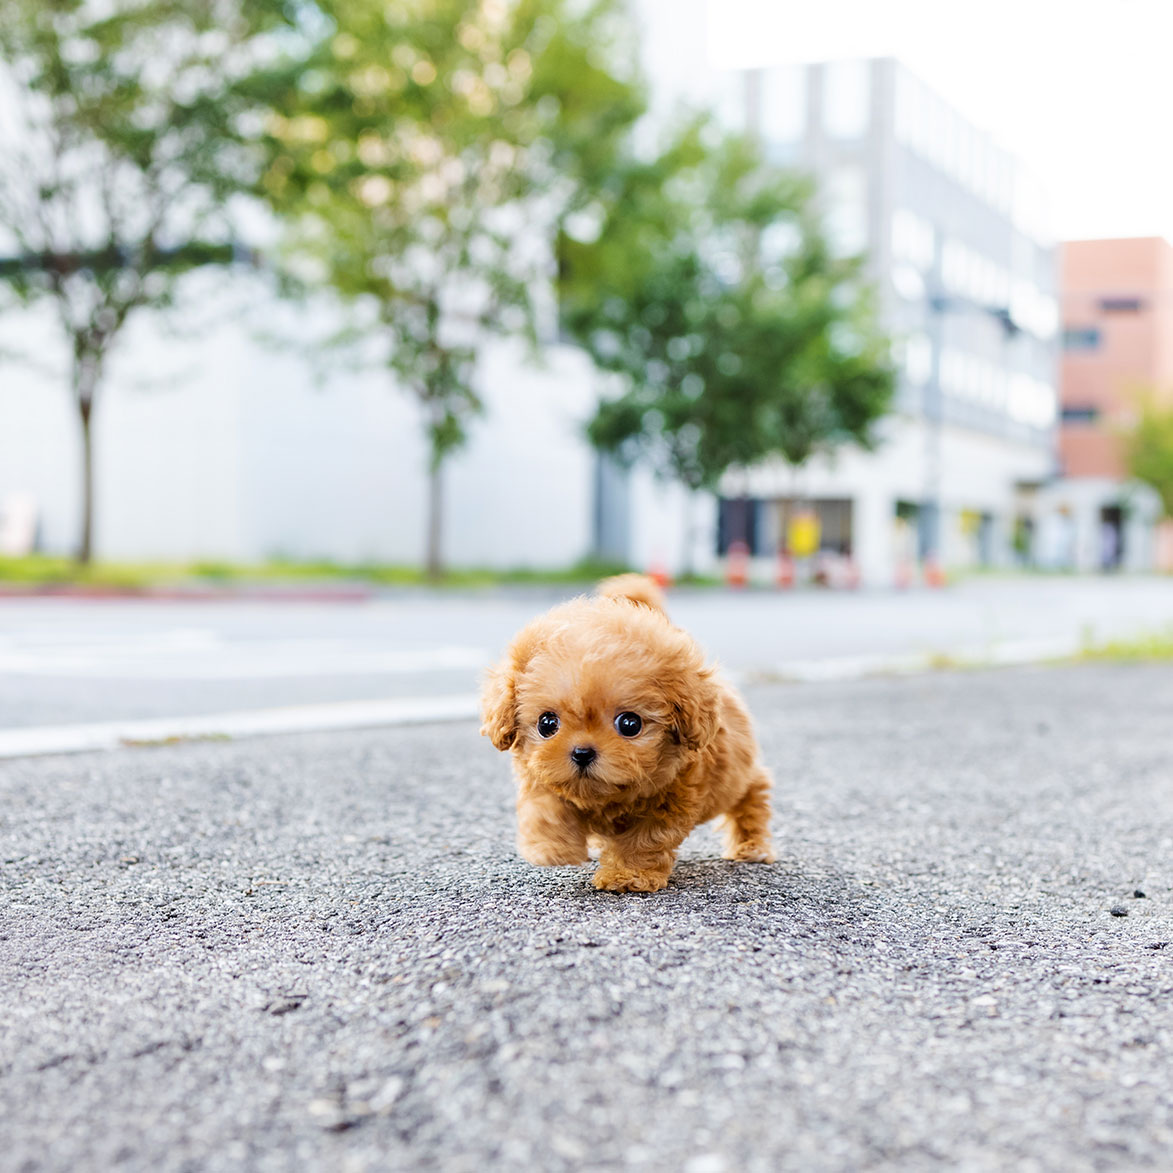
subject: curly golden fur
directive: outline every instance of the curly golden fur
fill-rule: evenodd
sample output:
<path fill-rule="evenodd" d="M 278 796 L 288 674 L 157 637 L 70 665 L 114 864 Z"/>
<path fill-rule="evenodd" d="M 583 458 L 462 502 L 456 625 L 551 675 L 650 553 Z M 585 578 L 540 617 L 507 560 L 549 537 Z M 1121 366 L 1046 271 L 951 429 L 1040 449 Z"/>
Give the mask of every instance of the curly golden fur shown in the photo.
<path fill-rule="evenodd" d="M 667 884 L 677 849 L 695 825 L 723 816 L 726 859 L 772 862 L 768 771 L 763 767 L 748 713 L 740 696 L 707 665 L 697 643 L 668 620 L 658 586 L 641 575 L 625 575 L 602 582 L 595 598 L 580 598 L 558 606 L 523 629 L 484 683 L 482 731 L 498 750 L 511 750 L 518 783 L 518 847 L 524 858 L 542 867 L 587 863 L 588 838 L 602 845 L 594 886 L 611 891 L 657 891 Z"/>

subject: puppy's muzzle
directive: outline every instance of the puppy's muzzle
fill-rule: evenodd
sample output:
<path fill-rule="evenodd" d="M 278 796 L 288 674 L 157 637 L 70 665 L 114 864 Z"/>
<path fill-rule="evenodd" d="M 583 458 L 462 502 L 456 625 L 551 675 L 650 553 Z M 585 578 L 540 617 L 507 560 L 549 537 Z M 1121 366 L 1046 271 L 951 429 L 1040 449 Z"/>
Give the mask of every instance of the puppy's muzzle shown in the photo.
<path fill-rule="evenodd" d="M 578 746 L 570 751 L 570 757 L 573 762 L 580 772 L 585 772 L 597 757 L 597 752 L 594 747 L 588 746 Z"/>

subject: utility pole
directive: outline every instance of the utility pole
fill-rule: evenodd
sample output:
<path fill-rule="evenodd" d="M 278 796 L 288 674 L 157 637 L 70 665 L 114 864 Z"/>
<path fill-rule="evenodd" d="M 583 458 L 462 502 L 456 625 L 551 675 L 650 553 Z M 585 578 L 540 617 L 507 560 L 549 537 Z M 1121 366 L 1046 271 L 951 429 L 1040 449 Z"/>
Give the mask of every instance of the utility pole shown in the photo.
<path fill-rule="evenodd" d="M 941 364 L 944 336 L 944 319 L 946 314 L 977 313 L 984 314 L 995 320 L 1002 328 L 1004 340 L 1015 337 L 1021 332 L 1008 307 L 988 305 L 962 298 L 935 293 L 926 298 L 931 320 L 930 339 L 932 353 L 930 375 L 924 391 L 923 406 L 926 426 L 925 465 L 925 497 L 921 512 L 919 532 L 922 560 L 926 565 L 939 564 L 941 552 L 941 492 L 943 455 L 944 394 L 941 377 Z"/>

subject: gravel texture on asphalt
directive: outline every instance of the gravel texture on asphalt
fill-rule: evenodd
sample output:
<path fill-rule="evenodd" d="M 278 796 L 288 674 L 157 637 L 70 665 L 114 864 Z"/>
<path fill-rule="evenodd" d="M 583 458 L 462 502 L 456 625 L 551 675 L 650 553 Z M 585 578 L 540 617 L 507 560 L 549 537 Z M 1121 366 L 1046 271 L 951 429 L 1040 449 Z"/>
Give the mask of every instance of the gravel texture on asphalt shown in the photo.
<path fill-rule="evenodd" d="M 723 863 L 711 830 L 691 837 L 667 891 L 651 896 L 594 893 L 587 868 L 536 869 L 514 855 L 509 765 L 468 725 L 199 744 L 0 764 L 0 1167 L 5 1170 L 610 1169 L 720 1171 L 900 1169 L 1169 1169 L 1173 1153 L 1173 668 L 1096 665 L 757 690 L 749 694 L 776 783 L 777 866 Z"/>

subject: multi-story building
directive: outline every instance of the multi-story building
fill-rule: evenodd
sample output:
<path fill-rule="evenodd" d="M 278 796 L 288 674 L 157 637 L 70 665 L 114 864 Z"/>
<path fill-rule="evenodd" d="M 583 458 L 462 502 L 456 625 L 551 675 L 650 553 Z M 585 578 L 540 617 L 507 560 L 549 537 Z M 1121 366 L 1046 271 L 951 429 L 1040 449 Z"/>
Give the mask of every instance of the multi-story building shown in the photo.
<path fill-rule="evenodd" d="M 1027 538 L 1033 495 L 1055 470 L 1057 263 L 1038 192 L 1017 162 L 894 59 L 871 59 L 740 71 L 730 77 L 720 106 L 726 123 L 757 136 L 772 161 L 808 173 L 817 181 L 828 231 L 840 251 L 867 254 L 883 323 L 896 337 L 902 372 L 895 412 L 882 429 L 876 452 L 847 451 L 815 461 L 798 473 L 781 466 L 760 467 L 727 486 L 732 499 L 723 504 L 722 540 L 745 528 L 753 554 L 771 556 L 784 542 L 787 516 L 796 497 L 813 504 L 822 518 L 822 545 L 852 555 L 867 582 L 884 583 L 900 577 L 902 561 L 938 559 L 946 566 L 1010 563 Z"/>
<path fill-rule="evenodd" d="M 1149 394 L 1166 404 L 1173 404 L 1173 246 L 1161 238 L 1079 240 L 1062 245 L 1062 294 L 1063 354 L 1061 366 L 1062 419 L 1059 438 L 1062 478 L 1044 493 L 1038 555 L 1045 565 L 1084 570 L 1127 568 L 1141 570 L 1170 562 L 1173 552 L 1163 548 L 1153 527 L 1160 513 L 1155 493 L 1129 478 L 1124 459 L 1123 434 L 1134 418 L 1139 396 Z"/>

